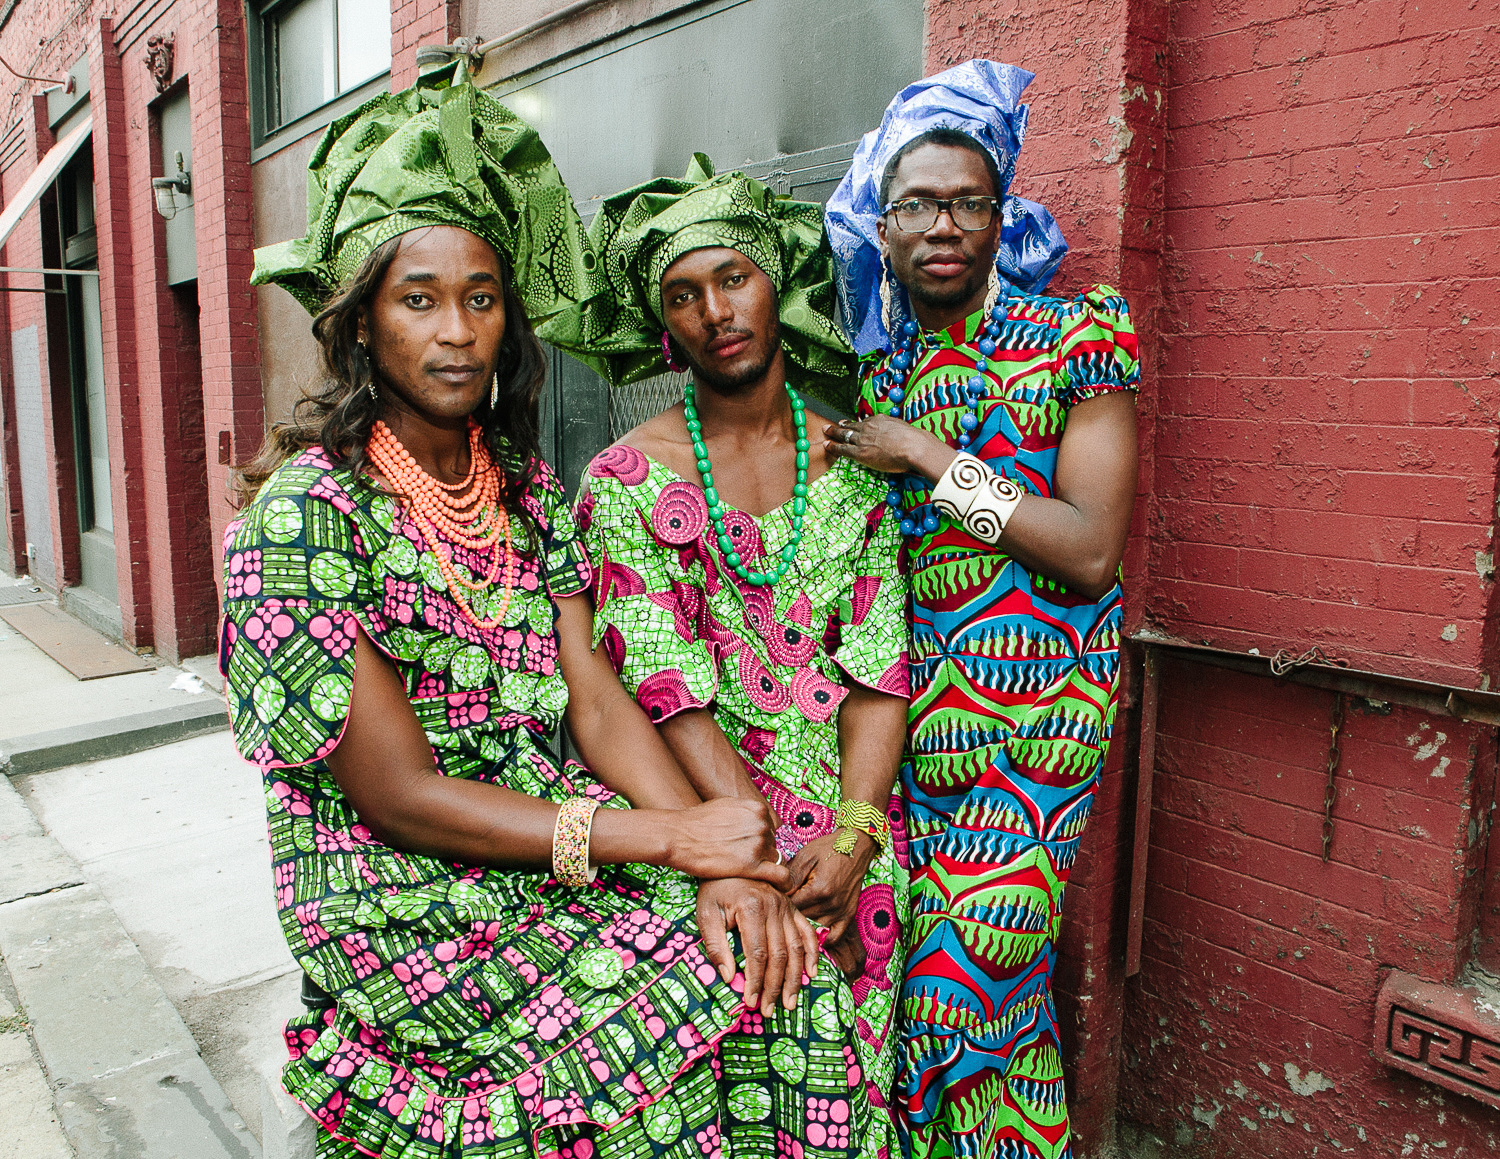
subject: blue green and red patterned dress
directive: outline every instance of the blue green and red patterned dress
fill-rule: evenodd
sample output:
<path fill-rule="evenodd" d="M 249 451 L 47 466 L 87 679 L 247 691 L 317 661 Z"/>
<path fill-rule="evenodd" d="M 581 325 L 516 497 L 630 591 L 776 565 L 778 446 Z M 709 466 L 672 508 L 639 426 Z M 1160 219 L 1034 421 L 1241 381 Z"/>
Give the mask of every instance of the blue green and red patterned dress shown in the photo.
<path fill-rule="evenodd" d="M 1115 718 L 1121 588 L 1093 601 L 1026 567 L 944 519 L 936 530 L 907 540 L 913 619 L 909 756 L 901 774 L 908 807 L 913 917 L 902 1003 L 903 1048 L 898 1090 L 913 1159 L 954 1155 L 984 1159 L 1056 1159 L 1072 1155 L 1051 979 L 1064 894 Z M 1102 287 L 1076 300 L 1012 296 L 968 450 L 1031 493 L 1051 497 L 1058 451 L 1072 406 L 1108 392 L 1137 389 L 1137 346 L 1126 303 L 1112 289 Z M 965 384 L 975 373 L 981 311 L 947 331 L 925 335 L 902 402 L 908 420 L 956 448 L 967 403 Z M 885 368 L 889 356 L 867 363 L 859 412 L 867 417 L 876 402 L 870 379 Z M 906 477 L 902 504 L 908 509 L 931 498 L 926 479 Z"/>
<path fill-rule="evenodd" d="M 336 1005 L 289 1021 L 284 1085 L 320 1123 L 319 1157 L 365 1154 L 400 1159 L 714 1159 L 733 1155 L 791 1159 L 883 1159 L 864 1144 L 877 1112 L 866 1096 L 847 987 L 808 990 L 798 1008 L 765 1019 L 742 1008 L 743 976 L 726 985 L 703 954 L 696 922 L 696 882 L 681 873 L 651 866 L 604 866 L 590 888 L 567 888 L 548 873 L 465 865 L 390 848 L 363 826 L 326 765 L 344 730 L 354 679 L 354 640 L 361 627 L 399 673 L 443 775 L 491 782 L 555 802 L 586 793 L 609 807 L 629 807 L 575 763 L 558 764 L 544 746 L 567 706 L 567 689 L 558 665 L 555 598 L 586 592 L 593 576 L 559 482 L 543 467 L 525 502 L 542 535 L 500 624 L 481 630 L 459 614 L 435 558 L 402 508 L 311 448 L 280 468 L 226 533 L 226 596 L 220 650 L 236 744 L 264 775 L 277 906 L 293 956 Z M 493 586 L 471 598 L 481 619 L 498 611 L 501 595 Z M 455 547 L 454 565 L 480 575 L 490 560 Z"/>

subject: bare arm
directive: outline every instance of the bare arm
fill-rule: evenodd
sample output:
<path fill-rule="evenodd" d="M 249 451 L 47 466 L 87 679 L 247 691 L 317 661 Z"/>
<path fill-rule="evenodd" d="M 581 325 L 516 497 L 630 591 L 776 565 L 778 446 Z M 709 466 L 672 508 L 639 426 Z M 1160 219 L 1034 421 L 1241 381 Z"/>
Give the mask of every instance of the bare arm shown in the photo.
<path fill-rule="evenodd" d="M 331 772 L 364 824 L 381 840 L 395 848 L 471 863 L 533 869 L 550 868 L 553 830 L 559 806 L 504 787 L 442 775 L 436 767 L 431 747 L 392 665 L 361 629 L 355 647 L 356 675 L 345 732 L 328 759 Z M 745 876 L 784 886 L 787 870 L 777 865 L 767 807 L 748 802 L 718 802 L 689 809 L 599 809 L 592 826 L 591 859 L 595 864 L 636 863 L 667 865 L 700 877 Z"/>
<path fill-rule="evenodd" d="M 1099 598 L 1112 588 L 1128 534 L 1137 478 L 1137 442 L 1134 400 L 1128 392 L 1118 391 L 1081 402 L 1069 410 L 1054 477 L 1054 498 L 1027 495 L 1013 513 L 997 547 L 1029 569 L 1059 581 L 1090 598 Z M 933 435 L 885 414 L 825 428 L 828 453 L 845 455 L 876 471 L 916 473 L 935 483 L 957 455 L 953 448 Z M 855 443 L 842 443 L 842 430 L 854 429 Z"/>
<path fill-rule="evenodd" d="M 686 772 L 687 778 L 702 799 L 733 798 L 762 801 L 762 796 L 751 779 L 737 749 L 723 733 L 708 708 L 680 712 L 657 726 L 676 760 Z"/>
<path fill-rule="evenodd" d="M 565 718 L 570 733 L 586 765 L 603 784 L 627 797 L 637 808 L 666 809 L 690 808 L 703 800 L 683 774 L 660 734 L 620 683 L 605 654 L 592 650 L 593 612 L 588 597 L 582 594 L 558 600 L 559 658 L 570 694 Z"/>
<path fill-rule="evenodd" d="M 746 964 L 745 1001 L 769 1016 L 778 995 L 787 1009 L 795 1007 L 804 974 L 817 977 L 818 938 L 807 920 L 786 896 L 753 881 L 706 882 L 700 894 L 699 916 L 708 955 L 716 962 L 731 960 L 723 930 L 737 927 L 741 934 Z M 698 793 L 708 800 L 754 801 L 764 806 L 764 798 L 751 780 L 737 748 L 726 737 L 708 709 L 684 711 L 657 726 Z"/>

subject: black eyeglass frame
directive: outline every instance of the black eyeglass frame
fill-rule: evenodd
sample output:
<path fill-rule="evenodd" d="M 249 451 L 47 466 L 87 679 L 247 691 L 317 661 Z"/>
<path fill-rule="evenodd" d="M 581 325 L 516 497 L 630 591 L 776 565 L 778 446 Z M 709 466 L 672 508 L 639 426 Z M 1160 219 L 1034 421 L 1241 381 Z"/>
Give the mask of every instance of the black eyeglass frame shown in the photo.
<path fill-rule="evenodd" d="M 906 233 L 923 233 L 932 228 L 941 214 L 946 213 L 955 226 L 965 232 L 978 232 L 991 226 L 994 222 L 995 214 L 1001 210 L 1002 203 L 999 198 L 982 195 L 968 195 L 950 199 L 941 199 L 923 196 L 916 196 L 899 199 L 888 204 L 882 211 L 882 216 L 895 214 L 898 206 L 909 201 L 919 201 L 931 203 L 936 208 L 931 222 L 919 228 L 909 229 L 901 224 L 898 216 L 896 222 L 897 228 Z M 952 207 L 957 203 L 967 201 L 982 201 L 990 203 L 991 211 L 989 220 L 982 225 L 971 228 L 964 226 L 954 217 Z"/>

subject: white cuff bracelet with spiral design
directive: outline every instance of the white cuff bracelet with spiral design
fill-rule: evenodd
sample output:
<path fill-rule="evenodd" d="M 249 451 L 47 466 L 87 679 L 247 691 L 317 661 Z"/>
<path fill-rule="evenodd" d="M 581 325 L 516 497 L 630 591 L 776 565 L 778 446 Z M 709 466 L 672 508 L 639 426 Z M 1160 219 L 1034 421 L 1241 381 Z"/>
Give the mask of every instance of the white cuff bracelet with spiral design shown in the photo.
<path fill-rule="evenodd" d="M 1011 480 L 999 475 L 982 460 L 960 451 L 933 488 L 931 502 L 951 520 L 959 523 L 975 538 L 992 545 L 997 543 L 1007 523 L 1026 492 Z"/>

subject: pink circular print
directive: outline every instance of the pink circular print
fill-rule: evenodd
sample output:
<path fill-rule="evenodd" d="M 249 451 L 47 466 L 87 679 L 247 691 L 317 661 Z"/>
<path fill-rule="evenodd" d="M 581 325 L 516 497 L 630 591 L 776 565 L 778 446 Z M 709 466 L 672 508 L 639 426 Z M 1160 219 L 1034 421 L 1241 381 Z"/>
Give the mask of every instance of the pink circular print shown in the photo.
<path fill-rule="evenodd" d="M 709 521 L 708 509 L 701 489 L 684 481 L 676 481 L 664 487 L 658 496 L 651 515 L 652 531 L 661 542 L 680 547 L 694 543 L 702 534 Z"/>
<path fill-rule="evenodd" d="M 614 477 L 627 486 L 637 485 L 645 479 L 649 471 L 649 463 L 645 455 L 635 448 L 623 445 L 617 445 L 605 449 L 591 461 L 588 470 L 592 476 L 602 478 Z"/>

